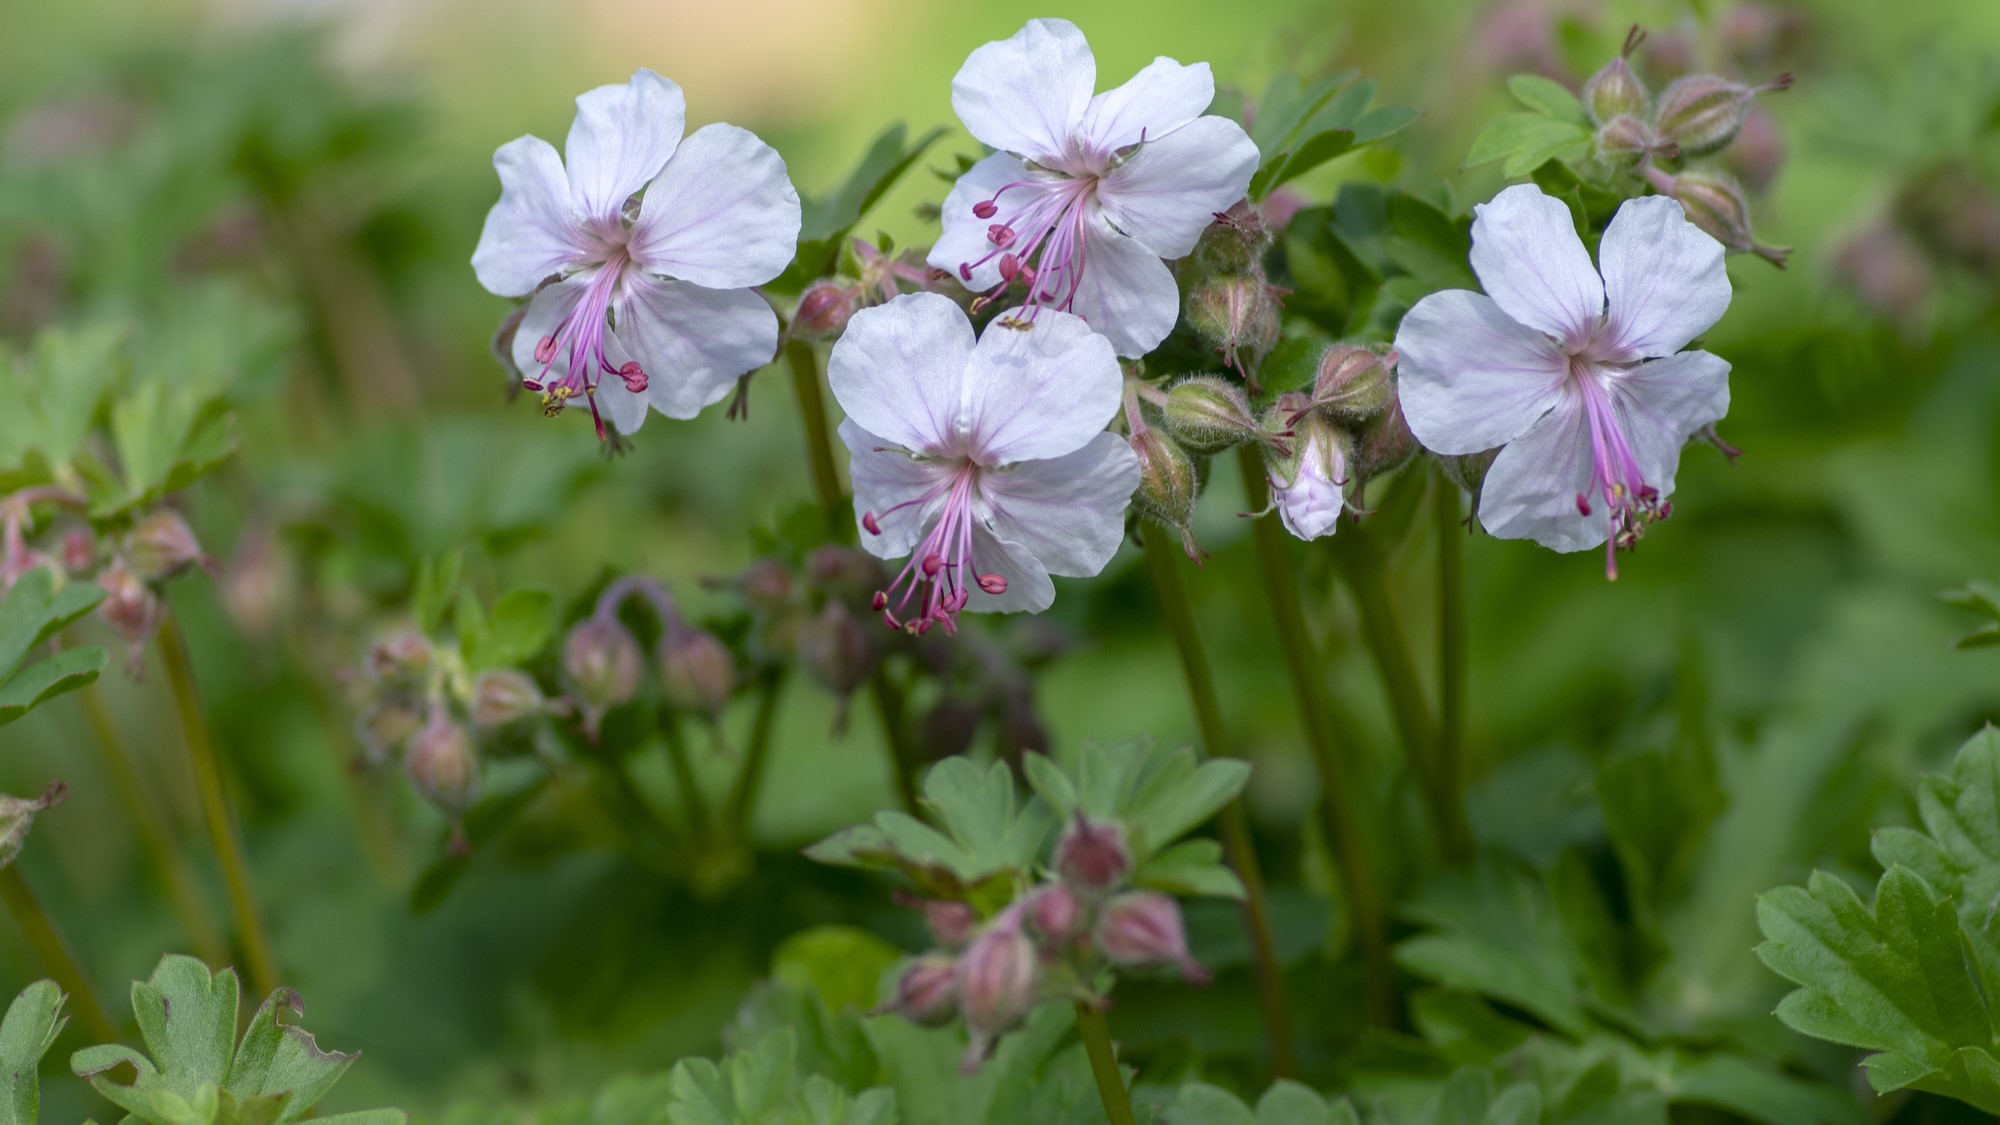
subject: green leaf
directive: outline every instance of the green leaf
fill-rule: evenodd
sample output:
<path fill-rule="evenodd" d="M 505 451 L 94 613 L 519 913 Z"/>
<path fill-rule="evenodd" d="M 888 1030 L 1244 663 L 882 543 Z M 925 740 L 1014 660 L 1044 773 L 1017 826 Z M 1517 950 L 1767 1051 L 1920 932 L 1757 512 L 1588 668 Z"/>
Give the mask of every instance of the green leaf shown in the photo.
<path fill-rule="evenodd" d="M 1358 147 L 1381 140 L 1407 126 L 1420 115 L 1409 107 L 1386 106 L 1370 108 L 1377 87 L 1371 79 L 1350 83 L 1351 73 L 1327 78 L 1304 88 L 1294 76 L 1282 75 L 1266 90 L 1250 133 L 1260 152 L 1260 167 L 1251 180 L 1248 196 L 1254 200 L 1263 198 L 1278 187 Z"/>
<path fill-rule="evenodd" d="M 1504 159 L 1502 173 L 1510 178 L 1526 175 L 1550 160 L 1565 159 L 1582 155 L 1593 136 L 1587 126 L 1553 119 L 1537 113 L 1516 112 L 1501 115 L 1488 123 L 1476 137 L 1464 162 L 1466 169 Z"/>
<path fill-rule="evenodd" d="M 793 293 L 835 270 L 842 245 L 853 227 L 945 131 L 936 127 L 911 140 L 906 125 L 898 122 L 878 136 L 845 182 L 821 198 L 802 198 L 802 222 L 798 254 L 786 272 L 767 286 L 774 292 Z"/>
<path fill-rule="evenodd" d="M 111 404 L 110 435 L 117 455 L 117 476 L 100 467 L 84 470 L 92 482 L 89 490 L 93 518 L 108 518 L 144 505 L 190 485 L 232 455 L 237 447 L 233 419 L 225 400 L 213 391 L 194 386 L 172 386 L 157 378 L 143 382 Z"/>
<path fill-rule="evenodd" d="M 523 665 L 528 662 L 548 643 L 557 626 L 557 609 L 552 592 L 537 588 L 524 588 L 511 591 L 501 598 L 486 621 L 478 644 L 466 650 L 466 658 L 472 670 Z"/>
<path fill-rule="evenodd" d="M 96 680 L 110 658 L 108 652 L 101 646 L 89 645 L 65 650 L 50 658 L 27 665 L 0 684 L 0 727 L 18 719 L 43 702 L 86 686 Z"/>
<path fill-rule="evenodd" d="M 0 481 L 6 491 L 51 478 L 52 470 L 69 462 L 83 448 L 105 394 L 122 373 L 127 326 L 117 323 L 96 323 L 76 330 L 50 329 L 37 335 L 32 354 L 9 361 L 0 356 L 0 371 L 8 375 L 8 409 L 0 412 Z"/>
<path fill-rule="evenodd" d="M 1310 1088 L 1294 1081 L 1279 1079 L 1257 1102 L 1256 1125 L 1334 1125 L 1334 1112 L 1326 1099 Z"/>
<path fill-rule="evenodd" d="M 41 1060 L 67 1021 L 60 1013 L 65 997 L 55 982 L 44 980 L 29 985 L 13 1000 L 0 1024 L 0 1125 L 35 1125 L 39 1118 L 39 1092 L 38 1071 Z"/>
<path fill-rule="evenodd" d="M 1477 992 L 1533 1013 L 1556 1029 L 1579 1036 L 1587 1029 L 1580 952 L 1539 881 L 1525 867 L 1487 854 L 1469 870 L 1448 872 L 1431 880 L 1405 909 L 1405 914 L 1435 931 L 1404 942 L 1396 951 L 1396 961 L 1410 972 L 1453 988 Z"/>
<path fill-rule="evenodd" d="M 928 893 L 960 898 L 1003 878 L 1025 879 L 1031 871 L 1055 820 L 1047 803 L 1038 797 L 1023 805 L 1017 803 L 1011 772 L 1001 761 L 984 770 L 962 758 L 949 758 L 935 766 L 926 778 L 923 802 L 933 813 L 937 828 L 895 810 L 878 814 L 873 825 L 847 829 L 807 849 L 805 855 L 821 863 L 900 870 Z"/>
<path fill-rule="evenodd" d="M 1131 879 L 1135 884 L 1185 896 L 1206 896 L 1241 900 L 1246 892 L 1241 879 L 1223 863 L 1223 850 L 1220 843 L 1207 839 L 1194 839 L 1181 842 L 1151 856 L 1140 864 Z"/>
<path fill-rule="evenodd" d="M 771 979 L 782 985 L 813 992 L 829 1011 L 837 1013 L 850 1008 L 866 1011 L 876 1006 L 881 978 L 903 956 L 902 952 L 871 932 L 852 926 L 822 925 L 803 930 L 786 938 L 773 953 Z"/>
<path fill-rule="evenodd" d="M 442 629 L 446 614 L 454 607 L 463 566 L 463 552 L 455 550 L 424 560 L 418 566 L 412 598 L 412 608 L 419 630 L 427 634 L 436 634 Z"/>
<path fill-rule="evenodd" d="M 63 628 L 85 615 L 102 600 L 105 591 L 91 583 L 71 583 L 57 591 L 54 574 L 47 567 L 38 567 L 21 576 L 0 600 L 0 680 L 11 674 L 24 656 Z"/>
<path fill-rule="evenodd" d="M 1561 121 L 1587 125 L 1588 118 L 1578 98 L 1565 87 L 1551 79 L 1537 74 L 1522 73 L 1511 76 L 1507 82 L 1508 91 L 1523 105 L 1543 115 Z"/>
<path fill-rule="evenodd" d="M 1166 1113 L 1166 1119 L 1179 1125 L 1263 1125 L 1258 1114 L 1232 1093 L 1216 1086 L 1195 1082 L 1180 1087 Z"/>

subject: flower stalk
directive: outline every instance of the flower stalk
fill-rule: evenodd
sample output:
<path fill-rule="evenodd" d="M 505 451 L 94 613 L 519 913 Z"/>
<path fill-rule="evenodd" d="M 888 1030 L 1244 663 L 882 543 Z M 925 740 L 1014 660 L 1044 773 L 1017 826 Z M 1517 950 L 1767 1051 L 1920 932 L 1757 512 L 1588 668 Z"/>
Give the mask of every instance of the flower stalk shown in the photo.
<path fill-rule="evenodd" d="M 722 821 L 728 838 L 735 841 L 747 841 L 750 821 L 761 786 L 776 718 L 786 678 L 781 668 L 766 673 L 761 682 L 758 701 L 742 765 L 723 806 Z"/>
<path fill-rule="evenodd" d="M 1467 645 L 1464 564 L 1465 517 L 1460 489 L 1439 472 L 1432 484 L 1435 533 L 1437 538 L 1439 713 L 1437 764 L 1440 789 L 1453 808 L 1463 808 Z"/>
<path fill-rule="evenodd" d="M 1089 1001 L 1080 1000 L 1075 1003 L 1077 1023 L 1106 1113 L 1109 1125 L 1136 1125 L 1136 1121 L 1117 1061 L 1106 1018 L 1102 1010 Z"/>
<path fill-rule="evenodd" d="M 123 1036 L 71 947 L 46 913 L 21 874 L 17 863 L 10 863 L 0 870 L 0 895 L 47 972 L 73 1001 L 80 1020 L 94 1038 L 103 1042 L 119 1042 Z"/>

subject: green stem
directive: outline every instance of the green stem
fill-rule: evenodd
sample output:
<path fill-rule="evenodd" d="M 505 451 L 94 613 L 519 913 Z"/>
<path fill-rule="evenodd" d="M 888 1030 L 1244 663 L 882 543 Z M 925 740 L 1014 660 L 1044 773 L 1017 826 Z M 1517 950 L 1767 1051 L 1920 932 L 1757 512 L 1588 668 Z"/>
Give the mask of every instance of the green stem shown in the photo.
<path fill-rule="evenodd" d="M 1307 629 L 1296 570 L 1281 526 L 1269 517 L 1253 520 L 1253 534 L 1263 571 L 1263 584 L 1321 785 L 1322 799 L 1318 806 L 1322 830 L 1342 880 L 1366 970 L 1370 1020 L 1377 1027 L 1389 1027 L 1394 1023 L 1394 976 L 1387 943 L 1383 904 L 1365 855 L 1354 810 L 1352 778 L 1336 744 L 1335 725 L 1325 702 L 1323 671 Z M 1248 511 L 1261 511 L 1268 503 L 1262 455 L 1247 445 L 1239 450 Z"/>
<path fill-rule="evenodd" d="M 211 733 L 201 707 L 184 638 L 175 615 L 168 612 L 159 631 L 158 650 L 172 692 L 206 830 L 220 862 L 250 982 L 258 995 L 268 995 L 279 987 L 276 963 L 256 900 L 246 856 L 228 804 L 224 778 Z"/>
<path fill-rule="evenodd" d="M 784 346 L 807 440 L 809 465 L 816 493 L 827 516 L 830 533 L 837 542 L 851 542 L 855 533 L 853 520 L 845 514 L 847 504 L 832 454 L 832 433 L 822 389 L 817 355 L 810 343 L 795 339 Z M 870 695 L 881 722 L 884 743 L 901 808 L 911 816 L 921 815 L 911 755 L 904 726 L 903 692 L 889 677 L 886 665 L 878 665 L 869 682 Z"/>
<path fill-rule="evenodd" d="M 195 952 L 214 968 L 228 963 L 226 939 L 211 920 L 194 875 L 168 823 L 147 792 L 133 758 L 103 698 L 102 686 L 92 683 L 77 693 L 85 716 L 100 749 L 113 788 L 156 871 L 156 875 Z"/>
<path fill-rule="evenodd" d="M 1272 934 L 1268 905 L 1247 817 L 1240 800 L 1230 802 L 1218 815 L 1218 826 L 1232 864 L 1245 887 L 1244 913 L 1259 991 L 1260 1007 L 1275 1076 L 1295 1074 L 1295 1056 L 1282 974 Z M 1180 573 L 1183 557 L 1179 544 L 1161 530 L 1150 526 L 1144 529 L 1144 552 L 1156 586 L 1161 612 L 1179 656 L 1206 752 L 1213 756 L 1227 755 L 1231 746 L 1218 704 L 1208 662 Z"/>
<path fill-rule="evenodd" d="M 786 678 L 782 667 L 768 672 L 763 676 L 759 698 L 743 762 L 724 807 L 723 822 L 728 839 L 745 842 L 752 812 L 760 790 L 771 738 Z"/>
<path fill-rule="evenodd" d="M 668 760 L 681 796 L 683 811 L 691 838 L 699 841 L 708 834 L 709 812 L 694 770 L 691 757 L 678 717 L 664 710 L 661 714 L 660 728 L 666 747 Z"/>
<path fill-rule="evenodd" d="M 71 948 L 50 920 L 14 863 L 0 870 L 0 895 L 52 979 L 70 996 L 81 1021 L 100 1043 L 118 1043 L 123 1036 Z"/>
<path fill-rule="evenodd" d="M 1454 865 L 1470 857 L 1471 836 L 1462 805 L 1444 791 L 1437 765 L 1437 728 L 1432 720 L 1417 668 L 1389 590 L 1381 550 L 1364 527 L 1356 526 L 1336 538 L 1335 557 L 1350 586 L 1358 609 L 1364 639 L 1382 679 L 1396 727 L 1429 810 L 1443 855 Z"/>
<path fill-rule="evenodd" d="M 1136 1125 L 1136 1121 L 1116 1058 L 1106 1018 L 1101 1010 L 1089 1002 L 1079 1000 L 1075 1005 L 1078 1029 L 1087 1052 L 1109 1125 Z"/>
<path fill-rule="evenodd" d="M 1439 788 L 1451 807 L 1463 810 L 1467 640 L 1464 580 L 1464 541 L 1466 533 L 1460 488 L 1439 473 L 1433 483 L 1433 505 L 1438 546 L 1438 647 L 1440 700 L 1437 766 Z"/>

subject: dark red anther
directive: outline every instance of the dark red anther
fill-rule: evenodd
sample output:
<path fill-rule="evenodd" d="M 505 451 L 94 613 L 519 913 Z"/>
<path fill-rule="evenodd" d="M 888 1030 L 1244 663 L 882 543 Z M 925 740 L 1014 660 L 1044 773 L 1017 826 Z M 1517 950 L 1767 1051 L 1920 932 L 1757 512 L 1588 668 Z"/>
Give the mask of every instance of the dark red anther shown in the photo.
<path fill-rule="evenodd" d="M 888 604 L 888 597 L 886 591 L 877 591 L 871 600 L 871 609 L 878 611 L 886 611 Z"/>
<path fill-rule="evenodd" d="M 1021 267 L 1018 258 L 1012 253 L 1002 255 L 999 261 L 999 272 L 1003 280 L 1012 281 L 1020 271 Z"/>
<path fill-rule="evenodd" d="M 985 200 L 974 205 L 973 210 L 975 216 L 981 219 L 991 219 L 997 212 L 997 204 L 991 200 Z"/>
<path fill-rule="evenodd" d="M 988 240 L 993 244 L 1003 248 L 1011 245 L 1017 235 L 1012 228 L 1004 224 L 995 223 L 988 227 Z"/>
<path fill-rule="evenodd" d="M 966 263 L 962 262 L 959 267 L 959 274 L 962 280 L 969 282 L 972 280 L 972 276 L 970 263 Z"/>
<path fill-rule="evenodd" d="M 871 510 L 863 514 L 862 521 L 863 528 L 872 535 L 878 535 L 882 534 L 877 517 Z"/>
<path fill-rule="evenodd" d="M 636 361 L 629 361 L 617 370 L 618 376 L 622 379 L 628 391 L 635 394 L 642 393 L 646 390 L 649 384 L 648 377 Z"/>
<path fill-rule="evenodd" d="M 1578 493 L 1575 499 L 1576 505 L 1580 515 L 1587 517 L 1591 514 L 1592 509 L 1584 493 Z"/>
<path fill-rule="evenodd" d="M 543 336 L 537 343 L 534 353 L 535 361 L 545 365 L 551 363 L 555 356 L 557 347 L 557 341 L 555 335 Z"/>
<path fill-rule="evenodd" d="M 977 576 L 977 585 L 986 593 L 997 596 L 1005 593 L 1008 588 L 1008 582 L 1004 577 L 996 573 L 988 573 Z"/>
<path fill-rule="evenodd" d="M 934 578 L 944 566 L 944 561 L 938 554 L 932 553 L 924 558 L 922 562 L 922 570 L 926 577 Z"/>

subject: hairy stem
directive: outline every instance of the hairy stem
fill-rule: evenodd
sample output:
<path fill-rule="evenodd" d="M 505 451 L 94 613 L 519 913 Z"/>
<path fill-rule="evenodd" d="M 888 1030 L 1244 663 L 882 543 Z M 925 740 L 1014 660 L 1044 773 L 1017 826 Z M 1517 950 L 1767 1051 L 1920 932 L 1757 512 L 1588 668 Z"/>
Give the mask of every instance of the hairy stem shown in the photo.
<path fill-rule="evenodd" d="M 853 542 L 854 524 L 845 511 L 847 505 L 833 457 L 832 433 L 821 384 L 817 354 L 809 342 L 794 339 L 784 346 L 807 440 L 809 465 L 817 495 L 827 515 L 829 530 L 836 542 Z M 901 807 L 908 815 L 920 815 L 913 763 L 904 726 L 903 695 L 884 665 L 878 665 L 869 682 L 869 692 L 882 726 L 884 743 Z"/>
<path fill-rule="evenodd" d="M 50 976 L 72 1000 L 79 1017 L 92 1036 L 101 1043 L 118 1043 L 123 1036 L 73 951 L 49 918 L 14 863 L 0 870 L 0 895 Z"/>
<path fill-rule="evenodd" d="M 1466 533 L 1460 488 L 1439 473 L 1433 483 L 1433 507 L 1437 540 L 1438 622 L 1438 650 L 1440 697 L 1437 766 L 1439 789 L 1452 808 L 1463 809 L 1466 687 L 1466 616 L 1464 581 L 1464 541 Z"/>
<path fill-rule="evenodd" d="M 1275 1076 L 1295 1074 L 1295 1058 L 1282 972 L 1275 949 L 1265 892 L 1247 818 L 1240 800 L 1229 803 L 1218 815 L 1218 825 L 1231 862 L 1245 887 L 1244 911 L 1259 993 L 1260 1007 Z M 1144 552 L 1155 583 L 1162 615 L 1178 653 L 1207 754 L 1226 755 L 1231 745 L 1221 715 L 1205 650 L 1198 632 L 1179 569 L 1184 558 L 1177 543 L 1160 528 L 1145 527 Z"/>
<path fill-rule="evenodd" d="M 101 685 L 93 683 L 77 693 L 86 719 L 101 752 L 114 791 L 142 845 L 194 951 L 213 968 L 229 963 L 225 937 L 212 921 L 193 872 L 166 819 L 147 792 L 132 755 L 105 702 Z"/>
<path fill-rule="evenodd" d="M 1089 1002 L 1079 1000 L 1075 1005 L 1078 1029 L 1086 1049 L 1109 1125 L 1136 1125 L 1136 1121 L 1116 1058 L 1106 1018 L 1101 1010 Z"/>
<path fill-rule="evenodd" d="M 698 842 L 707 835 L 709 824 L 709 811 L 694 771 L 692 761 L 678 717 L 662 709 L 660 727 L 666 747 L 669 764 L 679 790 L 689 835 Z"/>
<path fill-rule="evenodd" d="M 1324 698 L 1324 675 L 1304 617 L 1297 574 L 1286 543 L 1286 534 L 1272 517 L 1253 520 L 1253 534 L 1262 567 L 1263 585 L 1322 790 L 1319 812 L 1322 830 L 1343 883 L 1366 970 L 1370 1023 L 1383 1028 L 1394 1024 L 1394 977 L 1387 944 L 1383 902 L 1366 859 L 1353 807 L 1353 782 L 1338 746 L 1333 721 Z M 1260 511 L 1269 503 L 1262 458 L 1257 449 L 1245 445 L 1239 452 L 1248 510 Z"/>
<path fill-rule="evenodd" d="M 767 671 L 762 677 L 757 706 L 743 761 L 734 784 L 726 799 L 723 815 L 724 830 L 730 840 L 745 842 L 751 817 L 761 786 L 778 708 L 786 678 L 783 668 Z"/>
<path fill-rule="evenodd" d="M 279 987 L 277 965 L 256 899 L 245 853 L 229 806 L 222 769 L 196 687 L 186 645 L 175 614 L 168 613 L 160 629 L 157 648 L 168 679 L 195 782 L 204 823 L 222 869 L 249 980 L 258 995 L 267 995 Z"/>

